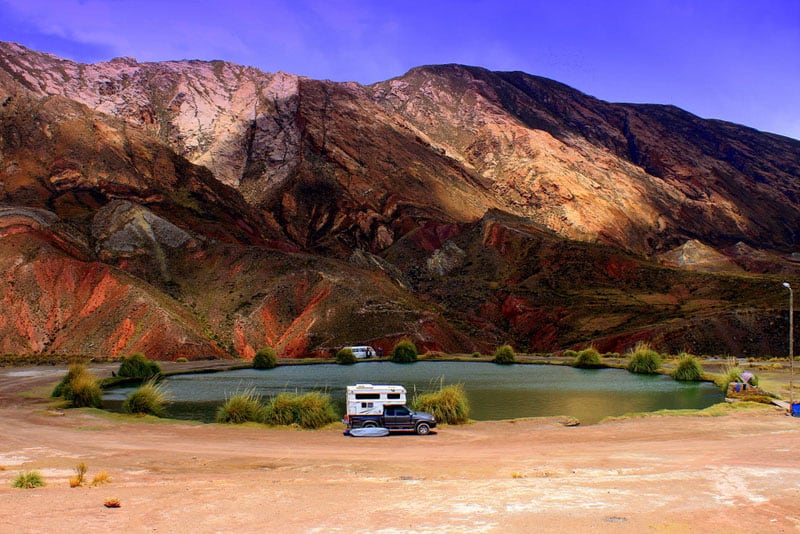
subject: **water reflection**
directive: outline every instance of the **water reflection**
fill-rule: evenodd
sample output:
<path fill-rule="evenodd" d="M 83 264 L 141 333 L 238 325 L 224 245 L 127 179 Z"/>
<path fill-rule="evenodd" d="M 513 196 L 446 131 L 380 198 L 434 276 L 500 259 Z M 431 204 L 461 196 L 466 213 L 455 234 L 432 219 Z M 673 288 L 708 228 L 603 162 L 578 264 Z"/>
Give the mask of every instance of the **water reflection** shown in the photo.
<path fill-rule="evenodd" d="M 664 409 L 703 408 L 722 401 L 723 397 L 716 385 L 705 383 L 681 383 L 663 375 L 645 376 L 614 369 L 585 370 L 562 366 L 516 364 L 505 366 L 482 362 L 418 362 L 414 364 L 394 364 L 390 362 L 365 362 L 351 366 L 329 365 L 282 366 L 271 370 L 242 370 L 203 374 L 173 376 L 165 380 L 165 390 L 174 401 L 168 408 L 169 417 L 213 421 L 216 410 L 226 399 L 237 392 L 252 389 L 265 399 L 284 391 L 301 393 L 313 390 L 322 390 L 331 394 L 339 411 L 343 413 L 345 386 L 358 383 L 387 383 L 404 385 L 409 390 L 409 397 L 438 388 L 440 384 L 463 383 L 471 408 L 471 418 L 478 420 L 492 420 L 528 417 L 565 415 L 577 418 L 584 424 L 593 423 L 607 416 Z M 118 409 L 126 396 L 134 388 L 120 388 L 106 393 L 103 403 L 111 409 Z"/>

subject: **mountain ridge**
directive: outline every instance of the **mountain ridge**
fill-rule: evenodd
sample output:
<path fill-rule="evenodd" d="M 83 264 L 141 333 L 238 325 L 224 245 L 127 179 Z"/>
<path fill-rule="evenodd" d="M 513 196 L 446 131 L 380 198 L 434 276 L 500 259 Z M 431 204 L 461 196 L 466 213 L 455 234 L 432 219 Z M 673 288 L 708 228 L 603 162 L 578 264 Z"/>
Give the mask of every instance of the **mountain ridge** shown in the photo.
<path fill-rule="evenodd" d="M 127 57 L 88 66 L 0 42 L 0 202 L 13 208 L 45 210 L 55 222 L 37 229 L 6 212 L 0 255 L 37 269 L 44 261 L 106 266 L 150 295 L 152 306 L 170 309 L 163 327 L 178 348 L 187 339 L 186 357 L 252 356 L 263 344 L 274 345 L 284 356 L 323 355 L 341 345 L 369 342 L 388 351 L 395 341 L 408 336 L 425 349 L 471 352 L 509 341 L 522 350 L 553 350 L 595 342 L 618 351 L 641 338 L 651 339 L 672 348 L 736 353 L 781 352 L 781 336 L 734 336 L 740 309 L 750 313 L 759 329 L 775 319 L 778 297 L 768 290 L 777 275 L 793 280 L 800 268 L 786 257 L 798 245 L 800 142 L 721 121 L 704 120 L 672 106 L 607 103 L 555 81 L 518 72 L 497 72 L 461 65 L 421 66 L 393 79 L 365 86 L 261 71 L 221 61 L 142 63 Z M 109 323 L 91 334 L 75 326 L 72 335 L 95 338 L 94 345 L 113 357 L 142 348 L 155 357 L 176 358 L 183 353 L 124 332 L 146 332 L 148 324 L 108 311 Z M 73 345 L 33 341 L 50 327 L 41 319 L 22 325 L 0 323 L 0 341 L 8 352 L 49 352 Z M 25 298 L 32 310 L 38 298 L 59 290 L 59 282 L 41 273 Z M 40 245 L 19 256 L 21 235 L 33 243 L 71 243 L 56 260 Z M 555 279 L 580 273 L 583 289 Z M 705 298 L 703 284 L 722 290 L 724 298 Z M 717 272 L 704 274 L 683 270 L 682 264 Z M 686 256 L 699 249 L 711 260 Z M 6 279 L 3 294 L 12 292 L 13 279 Z M 71 303 L 65 302 L 61 314 L 74 314 Z M 697 340 L 689 347 L 679 347 L 681 338 Z M 717 335 L 703 332 L 715 320 Z"/>

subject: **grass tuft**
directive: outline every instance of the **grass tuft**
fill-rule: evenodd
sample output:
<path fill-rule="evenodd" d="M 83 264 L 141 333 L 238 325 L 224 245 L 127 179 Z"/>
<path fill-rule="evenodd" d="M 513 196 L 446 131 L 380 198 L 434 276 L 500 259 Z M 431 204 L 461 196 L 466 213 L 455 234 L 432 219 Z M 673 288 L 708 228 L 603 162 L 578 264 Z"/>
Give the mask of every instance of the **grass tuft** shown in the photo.
<path fill-rule="evenodd" d="M 684 352 L 679 355 L 679 360 L 675 369 L 672 374 L 673 378 L 680 381 L 702 381 L 704 372 L 702 366 L 695 356 Z"/>
<path fill-rule="evenodd" d="M 12 482 L 12 487 L 23 489 L 30 489 L 38 487 L 42 487 L 46 485 L 43 478 L 39 472 L 34 470 L 32 471 L 21 472 Z"/>
<path fill-rule="evenodd" d="M 162 418 L 165 414 L 165 407 L 168 400 L 167 396 L 163 389 L 163 385 L 156 383 L 154 379 L 150 379 L 127 397 L 122 407 L 125 412 L 132 414 L 151 415 Z"/>
<path fill-rule="evenodd" d="M 437 421 L 449 424 L 462 424 L 468 422 L 469 418 L 469 405 L 467 397 L 462 384 L 453 384 L 443 387 L 435 392 L 427 393 L 423 394 L 416 398 L 412 404 L 414 410 L 430 413 L 435 417 Z"/>
<path fill-rule="evenodd" d="M 225 423 L 240 424 L 248 422 L 264 422 L 265 411 L 254 389 L 250 389 L 237 393 L 231 397 L 218 409 L 215 420 L 219 423 Z"/>
<path fill-rule="evenodd" d="M 265 423 L 273 425 L 289 425 L 296 424 L 301 427 L 311 429 L 320 428 L 336 420 L 336 414 L 330 396 L 321 392 L 314 391 L 299 395 L 285 392 L 279 394 L 268 403 L 265 409 Z"/>
<path fill-rule="evenodd" d="M 627 366 L 629 372 L 640 374 L 655 374 L 661 366 L 661 355 L 648 344 L 643 342 L 638 342 L 630 356 L 630 360 Z"/>
<path fill-rule="evenodd" d="M 135 353 L 127 357 L 123 357 L 117 374 L 119 377 L 134 378 L 145 380 L 155 377 L 161 373 L 161 367 L 155 362 L 149 360 L 143 353 Z"/>
<path fill-rule="evenodd" d="M 589 347 L 578 352 L 575 357 L 574 366 L 579 368 L 590 369 L 602 367 L 601 356 L 599 352 L 594 347 Z"/>
<path fill-rule="evenodd" d="M 335 358 L 337 364 L 347 365 L 356 363 L 357 359 L 353 352 L 351 348 L 341 348 L 337 353 Z"/>
<path fill-rule="evenodd" d="M 397 363 L 411 363 L 417 361 L 418 357 L 418 350 L 414 343 L 409 339 L 403 339 L 396 344 L 392 350 L 390 358 L 391 361 Z"/>
<path fill-rule="evenodd" d="M 97 486 L 111 482 L 111 478 L 107 471 L 99 471 L 93 478 L 89 486 Z"/>
<path fill-rule="evenodd" d="M 270 347 L 266 347 L 259 350 L 254 356 L 252 365 L 254 369 L 274 369 L 277 365 L 277 356 L 275 350 Z"/>
<path fill-rule="evenodd" d="M 496 350 L 492 362 L 499 364 L 511 364 L 515 363 L 516 359 L 515 353 L 513 349 L 510 345 L 503 345 Z"/>

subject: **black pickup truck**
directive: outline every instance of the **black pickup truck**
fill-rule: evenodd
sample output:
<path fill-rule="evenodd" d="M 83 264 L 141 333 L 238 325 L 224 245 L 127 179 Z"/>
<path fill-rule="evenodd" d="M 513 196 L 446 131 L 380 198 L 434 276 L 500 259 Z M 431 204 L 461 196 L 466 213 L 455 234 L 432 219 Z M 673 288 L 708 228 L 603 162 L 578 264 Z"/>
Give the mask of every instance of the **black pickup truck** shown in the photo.
<path fill-rule="evenodd" d="M 416 412 L 403 405 L 384 405 L 382 415 L 354 415 L 350 414 L 346 415 L 344 421 L 348 428 L 374 428 L 383 427 L 390 431 L 413 431 L 420 435 L 425 435 L 430 433 L 431 429 L 436 428 L 436 420 L 432 415 L 424 412 Z"/>

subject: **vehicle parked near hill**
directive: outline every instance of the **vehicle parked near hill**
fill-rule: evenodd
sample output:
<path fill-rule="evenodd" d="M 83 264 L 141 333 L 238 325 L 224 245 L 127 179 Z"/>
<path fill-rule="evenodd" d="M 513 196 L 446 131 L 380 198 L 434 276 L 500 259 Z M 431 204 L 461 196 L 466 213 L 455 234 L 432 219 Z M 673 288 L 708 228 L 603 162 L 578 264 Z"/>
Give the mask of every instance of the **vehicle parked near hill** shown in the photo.
<path fill-rule="evenodd" d="M 362 428 L 385 428 L 390 431 L 413 431 L 420 435 L 429 434 L 432 429 L 436 427 L 436 420 L 431 414 L 413 411 L 405 405 L 406 401 L 406 390 L 403 386 L 395 385 L 384 385 L 358 384 L 353 386 L 347 386 L 346 399 L 346 413 L 343 421 L 349 429 Z"/>
<path fill-rule="evenodd" d="M 357 359 L 361 359 L 372 358 L 376 357 L 376 352 L 374 348 L 370 346 L 348 346 L 342 348 L 351 350 L 353 354 Z"/>

